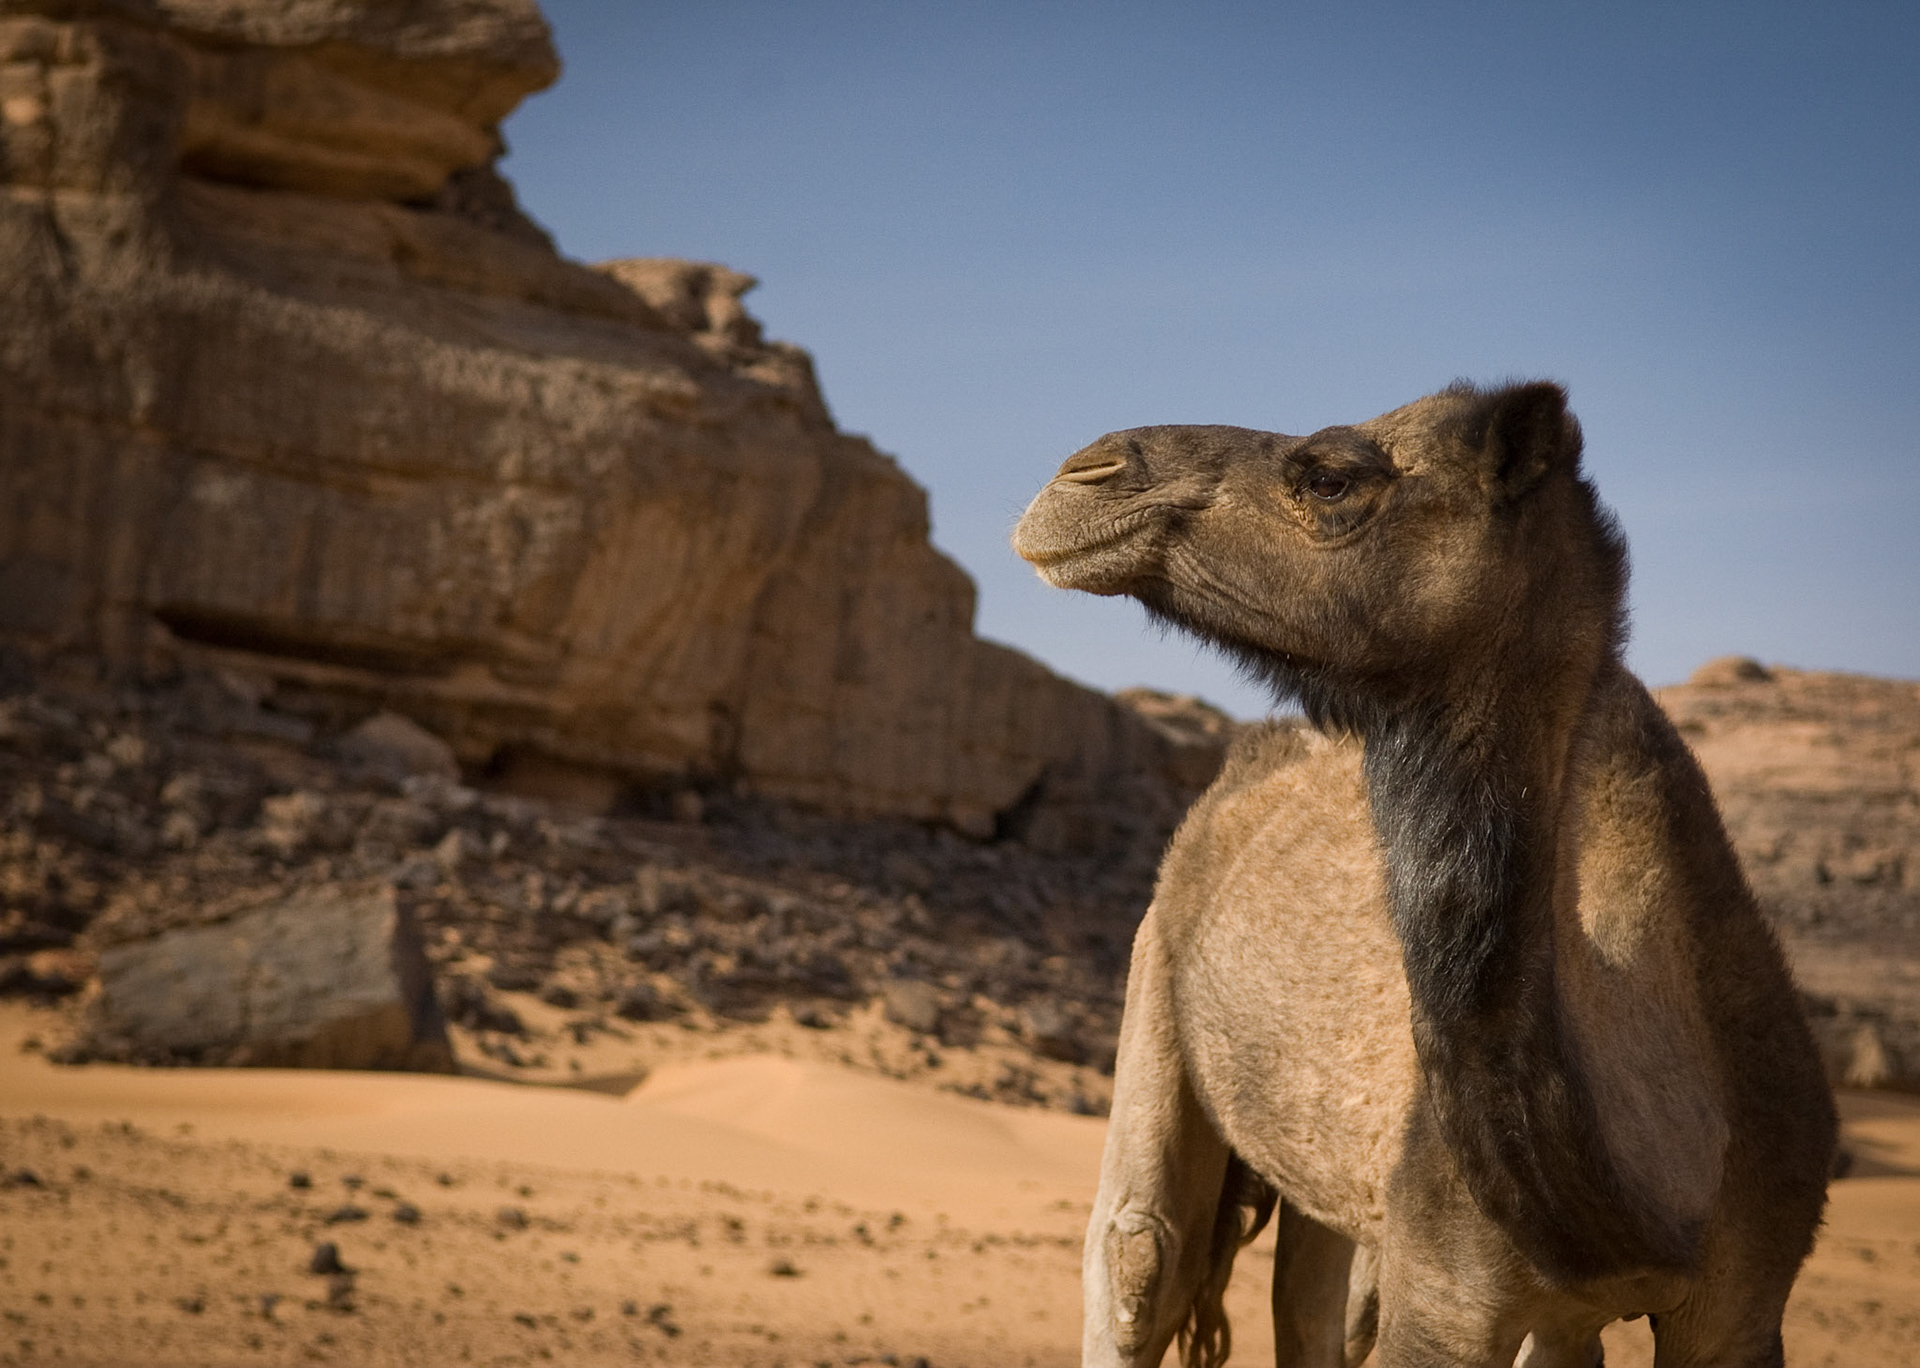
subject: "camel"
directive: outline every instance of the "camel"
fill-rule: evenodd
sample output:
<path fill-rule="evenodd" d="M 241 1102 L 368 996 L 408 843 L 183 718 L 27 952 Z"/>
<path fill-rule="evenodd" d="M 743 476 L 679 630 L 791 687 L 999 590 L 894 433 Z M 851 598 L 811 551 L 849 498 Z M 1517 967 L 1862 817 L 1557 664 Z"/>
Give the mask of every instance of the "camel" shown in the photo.
<path fill-rule="evenodd" d="M 1069 458 L 1020 519 L 1013 545 L 1054 586 L 1136 598 L 1155 616 L 1223 648 L 1305 713 L 1306 726 L 1268 725 L 1240 744 L 1171 842 L 1132 951 L 1106 1150 L 1084 1251 L 1084 1364 L 1150 1368 L 1178 1336 L 1189 1368 L 1222 1363 L 1231 1344 L 1222 1299 L 1236 1249 L 1272 1214 L 1280 1231 L 1272 1302 L 1281 1368 L 1349 1364 L 1594 1368 L 1604 1324 L 1650 1314 L 1660 1368 L 1781 1365 L 1783 1305 L 1820 1222 L 1837 1134 L 1832 1099 L 1781 953 L 1739 870 L 1702 772 L 1646 690 L 1623 666 L 1625 541 L 1581 470 L 1582 435 L 1559 385 L 1537 381 L 1486 390 L 1462 383 L 1365 422 L 1298 437 L 1225 426 L 1161 426 L 1114 432 Z"/>

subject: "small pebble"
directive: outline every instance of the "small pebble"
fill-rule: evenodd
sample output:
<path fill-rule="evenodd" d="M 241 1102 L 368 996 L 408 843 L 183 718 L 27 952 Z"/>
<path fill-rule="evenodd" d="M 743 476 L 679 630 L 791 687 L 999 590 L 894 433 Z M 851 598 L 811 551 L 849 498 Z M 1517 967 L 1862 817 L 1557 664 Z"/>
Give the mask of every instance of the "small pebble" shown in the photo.
<path fill-rule="evenodd" d="M 352 1273 L 343 1271 L 330 1276 L 326 1304 L 329 1309 L 339 1312 L 352 1312 L 356 1307 L 353 1299 L 354 1285 L 354 1277 Z"/>

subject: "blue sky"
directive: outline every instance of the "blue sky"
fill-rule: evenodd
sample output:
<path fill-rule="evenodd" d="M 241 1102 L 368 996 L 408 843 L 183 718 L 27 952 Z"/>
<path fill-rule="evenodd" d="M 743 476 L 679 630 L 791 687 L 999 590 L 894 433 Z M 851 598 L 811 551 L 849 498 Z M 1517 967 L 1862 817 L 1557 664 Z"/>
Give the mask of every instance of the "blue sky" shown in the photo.
<path fill-rule="evenodd" d="M 1670 682 L 1719 653 L 1920 679 L 1920 6 L 1444 4 L 675 3 L 546 0 L 566 74 L 509 120 L 507 170 L 528 209 L 573 257 L 680 256 L 724 262 L 762 279 L 748 303 L 775 335 L 811 350 L 836 420 L 891 453 L 930 491 L 936 540 L 980 585 L 979 629 L 1089 683 L 1194 690 L 1246 716 L 1265 701 L 1218 659 L 1149 628 L 1135 605 L 1048 590 L 1006 548 L 1011 521 L 1062 457 L 1106 431 L 1152 422 L 1223 422 L 1298 433 L 1370 416 L 1461 377 L 1551 376 L 1568 384 L 1587 432 L 1589 469 L 1626 526 L 1634 555 L 1632 665 L 1652 683 Z"/>

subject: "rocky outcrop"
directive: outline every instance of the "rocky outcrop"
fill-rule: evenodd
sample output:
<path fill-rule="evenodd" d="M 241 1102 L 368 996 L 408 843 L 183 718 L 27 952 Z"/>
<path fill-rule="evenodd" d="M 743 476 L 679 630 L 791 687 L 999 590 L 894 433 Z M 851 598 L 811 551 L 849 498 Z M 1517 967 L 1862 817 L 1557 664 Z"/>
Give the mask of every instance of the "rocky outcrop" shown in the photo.
<path fill-rule="evenodd" d="M 209 925 L 183 927 L 108 947 L 99 953 L 97 992 L 78 1054 L 91 1058 L 261 1066 L 452 1071 L 452 1055 L 417 927 L 387 886 L 325 887 L 292 894 Z"/>
<path fill-rule="evenodd" d="M 1920 1089 L 1920 683 L 1843 674 L 1802 671 L 1735 658 L 1708 662 L 1684 685 L 1660 691 L 1659 698 L 1708 773 L 1747 875 L 1783 936 L 1836 1082 Z"/>
<path fill-rule="evenodd" d="M 210 0 L 9 0 L 0 6 L 0 529 L 0 639 L 156 672 L 194 664 L 254 679 L 263 709 L 335 736 L 385 709 L 443 737 L 470 774 L 565 763 L 629 783 L 776 796 L 839 812 L 912 816 L 985 837 L 1021 824 L 1077 842 L 1166 829 L 1193 787 L 1167 769 L 1178 748 L 1132 713 L 972 634 L 973 587 L 929 542 L 925 494 L 882 453 L 833 427 L 802 351 L 766 340 L 738 302 L 751 279 L 715 265 L 633 260 L 592 269 L 560 259 L 493 170 L 502 116 L 558 72 L 545 27 L 530 0 L 296 0 L 265 6 Z"/>

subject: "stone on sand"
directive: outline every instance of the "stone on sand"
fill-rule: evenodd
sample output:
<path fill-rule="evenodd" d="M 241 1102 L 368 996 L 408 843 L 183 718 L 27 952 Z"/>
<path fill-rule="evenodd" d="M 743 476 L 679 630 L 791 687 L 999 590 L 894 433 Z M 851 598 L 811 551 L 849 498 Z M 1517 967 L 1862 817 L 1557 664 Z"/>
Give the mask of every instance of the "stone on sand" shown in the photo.
<path fill-rule="evenodd" d="M 388 887 L 345 887 L 301 891 L 212 925 L 182 927 L 107 948 L 99 956 L 99 991 L 90 1008 L 87 1053 L 98 1057 L 284 1067 L 451 1070 L 452 1057 L 417 930 Z"/>

